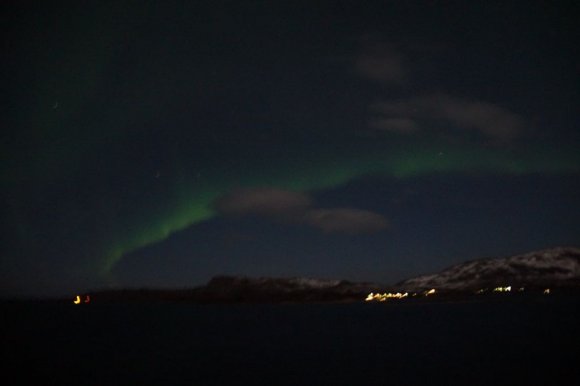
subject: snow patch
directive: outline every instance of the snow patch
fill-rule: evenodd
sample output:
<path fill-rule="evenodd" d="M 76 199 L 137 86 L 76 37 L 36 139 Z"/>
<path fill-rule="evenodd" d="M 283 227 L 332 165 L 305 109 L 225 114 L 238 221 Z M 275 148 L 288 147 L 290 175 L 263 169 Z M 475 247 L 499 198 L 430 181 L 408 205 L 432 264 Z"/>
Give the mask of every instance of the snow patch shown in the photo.
<path fill-rule="evenodd" d="M 456 265 L 435 274 L 424 275 L 403 281 L 399 286 L 406 290 L 420 290 L 428 288 L 437 288 L 453 290 L 462 290 L 479 288 L 486 286 L 506 285 L 512 283 L 538 285 L 550 282 L 565 284 L 574 280 L 580 282 L 580 248 L 559 247 L 509 257 L 493 259 L 480 259 Z"/>

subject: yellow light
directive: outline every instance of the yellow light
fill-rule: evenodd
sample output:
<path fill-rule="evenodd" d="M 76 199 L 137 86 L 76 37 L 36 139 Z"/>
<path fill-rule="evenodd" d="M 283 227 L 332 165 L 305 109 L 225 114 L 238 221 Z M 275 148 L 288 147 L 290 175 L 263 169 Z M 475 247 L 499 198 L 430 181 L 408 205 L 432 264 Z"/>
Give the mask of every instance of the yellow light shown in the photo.
<path fill-rule="evenodd" d="M 77 295 L 74 301 L 72 302 L 75 304 L 80 304 L 81 300 L 80 296 Z"/>
<path fill-rule="evenodd" d="M 425 296 L 427 296 L 435 294 L 436 290 L 434 288 L 432 289 L 431 289 L 425 293 Z"/>
<path fill-rule="evenodd" d="M 366 296 L 365 301 L 369 302 L 370 301 L 376 301 L 383 302 L 387 300 L 388 299 L 401 299 L 405 298 L 409 296 L 409 292 L 402 293 L 399 292 L 395 293 L 382 293 L 384 294 L 376 293 L 378 294 L 371 293 Z"/>

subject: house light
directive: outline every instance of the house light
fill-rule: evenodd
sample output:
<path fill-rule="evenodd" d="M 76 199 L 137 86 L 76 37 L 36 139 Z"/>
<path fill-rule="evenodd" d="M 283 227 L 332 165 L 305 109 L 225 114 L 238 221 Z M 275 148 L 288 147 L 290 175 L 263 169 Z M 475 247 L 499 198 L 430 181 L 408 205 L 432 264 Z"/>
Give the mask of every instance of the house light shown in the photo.
<path fill-rule="evenodd" d="M 395 293 L 385 293 L 381 294 L 379 293 L 375 294 L 371 292 L 372 293 L 369 293 L 365 299 L 366 302 L 375 301 L 383 302 L 389 299 L 401 299 L 405 298 L 409 296 L 408 292 L 403 293 L 399 292 Z"/>
<path fill-rule="evenodd" d="M 493 292 L 511 292 L 511 286 L 508 286 L 504 287 L 498 287 L 494 288 Z"/>

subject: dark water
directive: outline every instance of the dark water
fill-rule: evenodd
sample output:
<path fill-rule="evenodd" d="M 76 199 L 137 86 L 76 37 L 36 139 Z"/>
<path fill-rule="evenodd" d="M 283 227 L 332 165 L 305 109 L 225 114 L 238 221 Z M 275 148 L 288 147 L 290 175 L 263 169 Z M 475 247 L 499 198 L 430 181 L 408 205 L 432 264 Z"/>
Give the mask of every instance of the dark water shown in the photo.
<path fill-rule="evenodd" d="M 194 305 L 94 305 L 86 306 L 34 304 L 3 305 L 2 350 L 5 355 L 3 377 L 16 376 L 17 381 L 3 384 L 82 385 L 376 385 L 580 385 L 580 324 L 578 299 L 545 298 L 471 303 L 410 304 L 291 305 L 198 306 Z"/>

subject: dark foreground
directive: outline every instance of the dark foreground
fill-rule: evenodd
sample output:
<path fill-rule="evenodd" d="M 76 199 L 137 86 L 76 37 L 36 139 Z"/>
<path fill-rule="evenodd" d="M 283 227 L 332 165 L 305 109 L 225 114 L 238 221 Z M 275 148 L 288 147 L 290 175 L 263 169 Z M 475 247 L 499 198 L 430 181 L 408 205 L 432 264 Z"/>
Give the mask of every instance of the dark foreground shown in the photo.
<path fill-rule="evenodd" d="M 2 305 L 2 350 L 5 358 L 2 384 L 73 385 L 459 385 L 580 385 L 580 335 L 579 298 L 547 296 L 528 298 L 509 298 L 470 302 L 318 304 L 264 305 L 108 304 L 77 307 L 71 304 L 7 303 Z"/>

